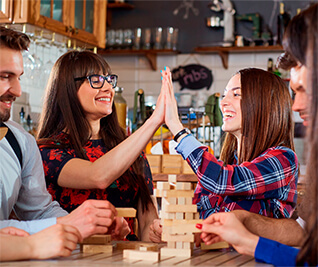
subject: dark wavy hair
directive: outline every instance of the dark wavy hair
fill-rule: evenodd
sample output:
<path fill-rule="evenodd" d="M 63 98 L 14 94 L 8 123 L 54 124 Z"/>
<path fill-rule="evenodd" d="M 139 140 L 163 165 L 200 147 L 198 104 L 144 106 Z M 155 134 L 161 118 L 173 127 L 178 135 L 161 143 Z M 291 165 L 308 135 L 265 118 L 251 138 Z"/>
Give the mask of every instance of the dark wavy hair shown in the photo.
<path fill-rule="evenodd" d="M 242 123 L 242 138 L 238 163 L 239 164 L 246 161 L 251 161 L 257 157 L 262 153 L 269 148 L 281 145 L 290 148 L 294 151 L 294 143 L 293 139 L 294 133 L 294 127 L 292 111 L 292 101 L 287 87 L 282 79 L 275 74 L 256 68 L 247 68 L 237 71 L 241 79 L 241 101 Z M 227 133 L 225 138 L 220 157 L 224 164 L 233 164 L 234 158 L 234 152 L 238 149 L 236 137 L 232 133 Z"/>
<path fill-rule="evenodd" d="M 0 47 L 4 46 L 5 47 L 15 50 L 20 51 L 24 50 L 28 50 L 29 45 L 30 41 L 29 37 L 25 34 L 12 29 L 6 28 L 2 26 L 0 26 Z"/>
<path fill-rule="evenodd" d="M 111 69 L 103 57 L 90 51 L 69 51 L 60 57 L 55 64 L 51 72 L 46 91 L 45 101 L 43 111 L 40 120 L 38 136 L 38 145 L 46 145 L 52 141 L 52 138 L 61 132 L 66 130 L 69 136 L 73 148 L 79 158 L 88 159 L 83 151 L 83 147 L 91 137 L 92 133 L 92 129 L 86 117 L 77 95 L 78 90 L 84 81 L 74 81 L 74 78 L 87 76 L 92 74 L 101 73 L 105 75 L 111 73 Z M 112 113 L 100 120 L 100 130 L 99 134 L 103 140 L 108 151 L 115 147 L 126 138 L 126 134 L 119 124 L 117 117 L 116 109 L 113 102 Z M 138 157 L 132 165 L 132 170 L 128 169 L 125 173 L 129 177 L 128 182 L 131 186 L 138 184 L 140 187 L 140 194 L 143 211 L 148 209 L 148 204 L 152 202 L 144 177 L 144 163 L 142 158 Z M 59 141 L 61 146 L 68 146 Z"/>

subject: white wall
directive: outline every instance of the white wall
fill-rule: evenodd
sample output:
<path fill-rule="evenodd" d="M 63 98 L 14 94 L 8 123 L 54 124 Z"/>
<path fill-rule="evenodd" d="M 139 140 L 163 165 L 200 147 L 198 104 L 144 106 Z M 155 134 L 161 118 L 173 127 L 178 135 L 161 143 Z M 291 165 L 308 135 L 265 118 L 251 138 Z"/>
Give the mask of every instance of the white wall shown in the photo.
<path fill-rule="evenodd" d="M 267 60 L 270 57 L 276 60 L 280 53 L 237 53 L 229 54 L 229 67 L 226 71 L 223 67 L 221 59 L 217 54 L 184 54 L 168 56 L 157 56 L 157 71 L 153 71 L 150 66 L 145 56 L 110 56 L 105 58 L 112 68 L 112 72 L 119 75 L 119 86 L 124 88 L 123 95 L 127 102 L 129 108 L 133 108 L 134 98 L 134 92 L 141 87 L 145 92 L 145 96 L 152 96 L 156 99 L 159 94 L 161 85 L 160 71 L 164 66 L 168 66 L 172 69 L 181 65 L 194 64 L 200 64 L 205 66 L 212 70 L 214 80 L 210 90 L 208 91 L 204 89 L 204 93 L 208 96 L 216 92 L 222 93 L 228 81 L 233 74 L 241 68 L 250 67 L 255 67 L 265 69 L 267 68 Z M 12 111 L 12 119 L 19 122 L 19 112 L 22 106 L 24 107 L 26 116 L 30 114 L 34 122 L 37 122 L 39 113 L 42 111 L 43 98 L 48 75 L 42 71 L 42 73 L 35 73 L 33 79 L 28 78 L 30 74 L 25 71 L 27 75 L 21 78 L 21 82 L 23 94 L 14 104 Z M 30 53 L 38 56 L 42 61 L 44 66 L 48 61 L 55 62 L 58 57 L 67 51 L 65 48 L 59 48 L 55 46 L 45 46 L 32 44 L 30 48 Z M 301 139 L 296 141 L 296 150 L 301 162 L 303 162 L 302 158 L 303 140 Z M 180 88 L 179 83 L 174 83 L 175 91 L 178 92 Z M 185 89 L 181 92 L 189 92 L 196 95 L 198 91 L 190 91 Z M 299 117 L 295 113 L 296 121 L 299 121 Z"/>

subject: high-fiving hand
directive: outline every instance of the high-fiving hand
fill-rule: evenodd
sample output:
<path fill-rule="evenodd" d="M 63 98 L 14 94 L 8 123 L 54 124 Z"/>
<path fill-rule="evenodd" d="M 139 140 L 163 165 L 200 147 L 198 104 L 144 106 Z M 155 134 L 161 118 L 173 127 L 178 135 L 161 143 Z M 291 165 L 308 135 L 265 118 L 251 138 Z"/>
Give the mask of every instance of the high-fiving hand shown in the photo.
<path fill-rule="evenodd" d="M 161 71 L 162 77 L 162 87 L 161 92 L 163 92 L 165 97 L 165 122 L 168 127 L 172 133 L 174 135 L 184 128 L 179 118 L 178 111 L 177 103 L 176 99 L 174 95 L 174 91 L 172 83 L 171 72 L 169 68 L 170 67 L 166 67 Z"/>

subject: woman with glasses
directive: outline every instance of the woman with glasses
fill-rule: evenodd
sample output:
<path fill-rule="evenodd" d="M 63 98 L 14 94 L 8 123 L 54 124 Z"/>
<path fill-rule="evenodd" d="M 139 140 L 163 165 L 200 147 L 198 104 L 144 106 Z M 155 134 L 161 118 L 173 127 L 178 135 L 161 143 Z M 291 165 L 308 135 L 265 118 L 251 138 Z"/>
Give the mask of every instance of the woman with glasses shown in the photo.
<path fill-rule="evenodd" d="M 48 191 L 52 194 L 54 200 L 58 201 L 62 208 L 70 212 L 77 207 L 87 199 L 107 199 L 116 207 L 131 207 L 136 208 L 139 228 L 138 235 L 141 240 L 149 240 L 149 225 L 158 217 L 156 209 L 151 198 L 153 188 L 151 172 L 145 156 L 142 151 L 159 126 L 163 123 L 164 109 L 163 96 L 159 96 L 156 109 L 150 118 L 133 134 L 128 139 L 118 122 L 114 102 L 114 89 L 117 83 L 117 76 L 111 73 L 110 67 L 102 57 L 89 51 L 70 51 L 60 57 L 54 65 L 47 86 L 44 107 L 40 121 L 38 136 L 38 143 L 42 157 Z M 127 234 L 127 227 L 123 227 L 121 232 L 113 233 L 113 238 L 120 239 Z M 130 229 L 133 229 L 133 219 L 127 219 Z M 127 238 L 134 238 L 133 231 Z"/>

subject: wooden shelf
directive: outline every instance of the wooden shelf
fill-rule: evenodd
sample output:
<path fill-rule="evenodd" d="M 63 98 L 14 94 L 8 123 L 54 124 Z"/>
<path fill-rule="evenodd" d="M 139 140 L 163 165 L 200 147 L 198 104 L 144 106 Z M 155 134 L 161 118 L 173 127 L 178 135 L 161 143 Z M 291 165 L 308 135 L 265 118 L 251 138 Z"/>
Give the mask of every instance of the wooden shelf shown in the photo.
<path fill-rule="evenodd" d="M 131 10 L 134 9 L 134 5 L 126 3 L 118 3 L 114 2 L 116 3 L 108 3 L 107 6 L 107 21 L 106 19 L 107 26 L 111 26 L 112 16 L 112 10 L 119 9 Z"/>
<path fill-rule="evenodd" d="M 107 6 L 108 9 L 134 9 L 134 5 L 127 3 L 118 3 L 114 2 L 116 3 L 108 3 Z"/>
<path fill-rule="evenodd" d="M 134 56 L 138 55 L 145 56 L 148 60 L 153 71 L 157 70 L 157 55 L 175 55 L 179 53 L 178 51 L 170 50 L 133 50 L 129 49 L 115 50 L 104 50 L 100 49 L 99 51 L 98 49 L 98 54 L 110 56 Z"/>
<path fill-rule="evenodd" d="M 193 50 L 197 53 L 208 54 L 213 53 L 217 53 L 220 55 L 223 65 L 224 69 L 228 69 L 228 57 L 229 53 L 234 53 L 261 52 L 284 52 L 283 47 L 279 45 L 274 45 L 276 46 L 257 46 L 249 47 L 251 46 L 239 47 L 198 47 Z"/>

